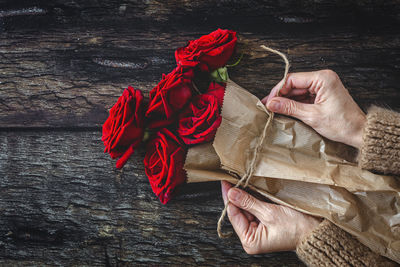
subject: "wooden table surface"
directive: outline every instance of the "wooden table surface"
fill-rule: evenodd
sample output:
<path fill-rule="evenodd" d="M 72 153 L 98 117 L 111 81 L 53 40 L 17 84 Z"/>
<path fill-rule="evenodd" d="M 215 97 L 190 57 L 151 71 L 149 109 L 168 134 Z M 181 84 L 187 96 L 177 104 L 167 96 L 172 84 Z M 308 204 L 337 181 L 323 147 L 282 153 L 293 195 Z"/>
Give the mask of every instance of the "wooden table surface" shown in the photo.
<path fill-rule="evenodd" d="M 236 237 L 221 240 L 216 236 L 216 222 L 223 207 L 219 183 L 188 184 L 177 198 L 164 206 L 154 196 L 144 174 L 143 165 L 144 150 L 140 150 L 121 171 L 115 170 L 115 162 L 102 152 L 101 127 L 107 116 L 107 112 L 128 84 L 147 92 L 159 82 L 162 73 L 168 73 L 174 66 L 174 49 L 219 27 L 235 30 L 248 47 L 241 63 L 230 72 L 232 79 L 259 97 L 264 96 L 281 79 L 284 66 L 279 57 L 265 53 L 258 45 L 265 44 L 286 53 L 291 63 L 291 71 L 308 71 L 329 68 L 337 72 L 345 85 L 364 110 L 373 103 L 400 111 L 400 1 L 341 1 L 329 0 L 276 1 L 232 0 L 180 1 L 94 0 L 88 1 L 34 0 L 10 1 L 0 0 L 0 265 L 97 265 L 102 266 L 149 265 L 297 266 L 302 264 L 292 251 L 255 256 L 246 255 Z"/>

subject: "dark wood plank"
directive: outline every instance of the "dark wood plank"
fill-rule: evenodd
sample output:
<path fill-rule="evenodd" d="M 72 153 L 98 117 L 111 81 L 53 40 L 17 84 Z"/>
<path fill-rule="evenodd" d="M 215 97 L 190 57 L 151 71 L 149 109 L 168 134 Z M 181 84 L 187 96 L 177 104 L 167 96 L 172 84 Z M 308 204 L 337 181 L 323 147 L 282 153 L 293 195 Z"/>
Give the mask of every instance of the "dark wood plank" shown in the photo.
<path fill-rule="evenodd" d="M 292 71 L 307 71 L 326 68 L 336 70 L 364 110 L 372 103 L 384 105 L 400 110 L 400 56 L 400 1 L 335 1 L 329 0 L 285 1 L 215 1 L 119 1 L 115 0 L 93 1 L 0 0 L 0 178 L 0 265 L 168 265 L 226 265 L 295 266 L 302 265 L 293 252 L 256 256 L 247 256 L 235 237 L 223 241 L 216 236 L 215 225 L 222 207 L 219 184 L 188 185 L 178 197 L 165 207 L 158 202 L 146 180 L 142 166 L 143 150 L 130 160 L 122 173 L 114 169 L 114 163 L 102 151 L 99 128 L 107 116 L 107 109 L 111 107 L 126 86 L 132 85 L 147 92 L 159 81 L 162 73 L 169 72 L 174 66 L 173 50 L 187 42 L 219 27 L 237 30 L 248 47 L 240 66 L 230 70 L 231 78 L 261 98 L 282 77 L 283 65 L 278 57 L 266 54 L 258 46 L 264 43 L 287 53 L 292 64 Z M 31 132 L 28 128 L 43 128 Z"/>
<path fill-rule="evenodd" d="M 398 0 L 373 1 L 367 0 L 348 1 L 334 0 L 302 0 L 298 1 L 250 0 L 234 0 L 220 1 L 216 0 L 194 1 L 175 0 L 169 1 L 151 1 L 132 0 L 128 1 L 108 0 L 101 1 L 73 0 L 68 1 L 58 0 L 49 1 L 43 0 L 0 0 L 0 6 L 2 10 L 0 17 L 7 18 L 12 23 L 5 23 L 2 29 L 9 30 L 25 28 L 61 27 L 78 25 L 83 27 L 92 26 L 112 28 L 119 27 L 123 24 L 128 27 L 143 28 L 153 25 L 169 30 L 182 23 L 188 28 L 198 28 L 205 24 L 216 26 L 225 26 L 229 24 L 249 30 L 262 29 L 266 27 L 284 24 L 308 24 L 318 29 L 321 24 L 328 25 L 332 28 L 345 28 L 356 25 L 364 29 L 370 27 L 375 28 L 385 24 L 390 24 L 399 20 L 398 14 L 400 9 Z M 251 21 L 257 21 L 259 26 L 247 23 Z M 26 20 L 23 16 L 34 16 L 30 20 Z"/>
<path fill-rule="evenodd" d="M 147 92 L 160 80 L 161 74 L 169 72 L 175 65 L 173 51 L 187 41 L 221 27 L 236 29 L 248 45 L 243 62 L 230 72 L 233 79 L 261 97 L 281 78 L 283 66 L 279 58 L 268 55 L 259 49 L 259 44 L 266 44 L 287 53 L 292 64 L 292 71 L 305 71 L 330 68 L 338 72 L 359 103 L 365 108 L 372 103 L 383 103 L 397 110 L 400 102 L 399 86 L 400 36 L 399 1 L 387 1 L 368 5 L 366 1 L 347 3 L 340 1 L 310 1 L 299 4 L 283 1 L 242 1 L 219 4 L 215 1 L 188 4 L 182 1 L 134 1 L 122 4 L 118 1 L 105 1 L 100 5 L 91 1 L 33 1 L 18 1 L 14 3 L 3 1 L 0 14 L 3 27 L 0 37 L 0 128 L 53 127 L 100 127 L 107 116 L 107 112 L 125 87 L 132 85 Z"/>
<path fill-rule="evenodd" d="M 277 253 L 261 256 L 248 256 L 243 250 L 237 237 L 219 240 L 216 231 L 216 221 L 223 207 L 219 183 L 209 183 L 198 185 L 188 185 L 178 197 L 165 206 L 160 203 L 153 194 L 144 174 L 142 162 L 144 151 L 140 152 L 130 160 L 122 172 L 115 170 L 113 161 L 101 152 L 103 148 L 99 140 L 100 132 L 75 132 L 57 131 L 49 133 L 43 131 L 0 132 L 0 227 L 0 265 L 28 264 L 43 264 L 69 266 L 86 264 L 91 265 L 150 264 L 201 265 L 248 266 L 252 264 L 264 266 L 297 266 L 302 265 L 294 253 Z"/>
<path fill-rule="evenodd" d="M 111 107 L 126 86 L 132 85 L 148 92 L 160 79 L 163 72 L 168 72 L 174 68 L 173 49 L 184 44 L 186 40 L 200 36 L 201 32 L 191 33 L 187 32 L 171 34 L 158 31 L 148 32 L 128 32 L 123 34 L 103 31 L 81 32 L 78 28 L 77 32 L 57 32 L 33 34 L 7 34 L 0 37 L 1 60 L 0 65 L 0 127 L 99 127 L 107 116 L 107 109 Z M 280 58 L 263 52 L 258 46 L 263 43 L 287 53 L 292 65 L 292 71 L 306 71 L 329 68 L 337 72 L 358 102 L 365 108 L 372 103 L 384 103 L 393 108 L 400 108 L 399 86 L 400 82 L 399 68 L 400 64 L 400 34 L 342 34 L 318 36 L 288 37 L 271 36 L 267 33 L 257 34 L 242 33 L 243 40 L 249 44 L 245 57 L 239 66 L 231 69 L 231 78 L 262 98 L 282 76 L 283 66 Z"/>

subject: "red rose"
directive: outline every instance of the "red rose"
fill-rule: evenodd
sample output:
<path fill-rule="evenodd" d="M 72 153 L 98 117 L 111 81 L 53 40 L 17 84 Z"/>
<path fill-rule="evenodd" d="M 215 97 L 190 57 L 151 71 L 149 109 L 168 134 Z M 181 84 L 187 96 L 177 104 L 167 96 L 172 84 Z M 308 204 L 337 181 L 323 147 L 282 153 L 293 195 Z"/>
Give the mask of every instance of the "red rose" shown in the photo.
<path fill-rule="evenodd" d="M 214 95 L 217 99 L 219 108 L 221 109 L 223 104 L 224 94 L 225 96 L 225 90 L 226 84 L 224 84 L 222 85 L 216 82 L 211 82 L 207 91 L 206 94 Z"/>
<path fill-rule="evenodd" d="M 195 97 L 186 109 L 181 113 L 179 120 L 178 129 L 177 131 L 179 135 L 186 144 L 191 145 L 211 141 L 214 137 L 218 127 L 220 126 L 222 119 L 219 112 L 218 100 L 215 96 L 208 94 L 204 94 Z"/>
<path fill-rule="evenodd" d="M 219 29 L 209 34 L 203 36 L 196 40 L 189 41 L 186 47 L 178 48 L 175 53 L 175 57 L 178 65 L 189 67 L 195 67 L 200 64 L 200 68 L 204 71 L 211 71 L 219 68 L 225 65 L 233 53 L 237 41 L 236 32 L 228 30 L 223 30 Z"/>
<path fill-rule="evenodd" d="M 182 142 L 171 132 L 168 129 L 164 128 L 157 133 L 156 137 L 149 142 L 144 160 L 145 172 L 149 180 L 154 193 L 155 193 L 163 204 L 165 204 L 171 199 L 175 192 L 176 187 L 185 182 L 186 178 L 186 174 L 183 167 L 185 161 L 186 151 Z"/>
<path fill-rule="evenodd" d="M 144 129 L 144 118 L 143 95 L 140 90 L 135 90 L 133 87 L 129 86 L 119 98 L 116 104 L 111 109 L 109 113 L 109 117 L 103 125 L 102 132 L 102 140 L 105 146 L 105 152 L 109 153 L 112 159 L 120 157 L 116 164 L 116 168 L 122 168 L 126 162 L 133 153 L 135 148 L 139 145 L 143 137 Z"/>
<path fill-rule="evenodd" d="M 192 79 L 194 75 L 193 70 L 185 70 L 179 66 L 167 75 L 163 75 L 162 79 L 157 86 L 150 91 L 150 101 L 148 109 L 146 113 L 149 123 L 148 128 L 156 128 L 163 127 L 173 122 L 173 118 L 177 111 L 181 110 L 185 106 L 192 96 Z"/>

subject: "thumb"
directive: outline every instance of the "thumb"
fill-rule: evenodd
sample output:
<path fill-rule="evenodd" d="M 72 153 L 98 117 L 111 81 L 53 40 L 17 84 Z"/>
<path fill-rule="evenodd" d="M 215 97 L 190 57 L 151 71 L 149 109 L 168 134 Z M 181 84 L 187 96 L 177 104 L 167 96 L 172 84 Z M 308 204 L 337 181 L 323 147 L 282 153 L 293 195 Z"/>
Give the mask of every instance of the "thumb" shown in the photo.
<path fill-rule="evenodd" d="M 259 219 L 263 217 L 263 202 L 262 202 L 246 192 L 237 188 L 231 188 L 228 192 L 228 197 L 230 202 L 243 210 L 247 211 L 252 214 Z"/>
<path fill-rule="evenodd" d="M 307 104 L 295 101 L 294 100 L 282 97 L 274 97 L 266 105 L 268 109 L 274 112 L 294 117 L 299 119 L 303 121 L 308 119 L 311 115 L 312 104 Z"/>

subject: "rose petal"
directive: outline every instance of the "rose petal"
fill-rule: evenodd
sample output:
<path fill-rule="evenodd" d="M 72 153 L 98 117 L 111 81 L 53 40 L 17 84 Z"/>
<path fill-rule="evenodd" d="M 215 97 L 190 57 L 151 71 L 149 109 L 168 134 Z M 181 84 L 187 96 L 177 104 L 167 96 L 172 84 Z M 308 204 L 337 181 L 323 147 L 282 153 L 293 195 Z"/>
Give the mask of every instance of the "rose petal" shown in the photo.
<path fill-rule="evenodd" d="M 122 158 L 117 161 L 117 168 L 121 168 L 132 154 L 134 150 L 141 142 L 144 132 L 144 100 L 142 92 L 139 90 L 135 90 L 133 87 L 129 86 L 119 98 L 117 102 L 110 110 L 109 116 L 103 125 L 102 138 L 105 148 L 105 152 L 109 153 L 112 159 L 120 157 Z"/>

